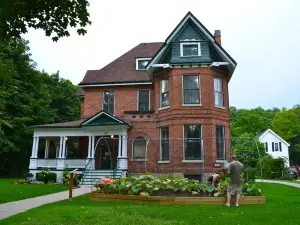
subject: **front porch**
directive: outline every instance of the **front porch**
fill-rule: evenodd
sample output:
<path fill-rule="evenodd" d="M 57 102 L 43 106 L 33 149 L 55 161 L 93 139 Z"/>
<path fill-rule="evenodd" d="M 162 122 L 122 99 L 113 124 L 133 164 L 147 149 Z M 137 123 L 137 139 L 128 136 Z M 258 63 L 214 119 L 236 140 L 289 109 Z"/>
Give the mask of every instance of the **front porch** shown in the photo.
<path fill-rule="evenodd" d="M 34 132 L 33 143 L 29 169 L 35 179 L 38 172 L 44 169 L 49 169 L 57 175 L 57 182 L 61 182 L 62 173 L 65 168 L 76 169 L 81 173 L 84 171 L 99 170 L 115 170 L 122 171 L 121 176 L 126 176 L 128 168 L 127 149 L 127 128 L 131 126 L 127 123 L 105 112 L 101 112 L 87 119 L 64 123 L 34 126 Z"/>

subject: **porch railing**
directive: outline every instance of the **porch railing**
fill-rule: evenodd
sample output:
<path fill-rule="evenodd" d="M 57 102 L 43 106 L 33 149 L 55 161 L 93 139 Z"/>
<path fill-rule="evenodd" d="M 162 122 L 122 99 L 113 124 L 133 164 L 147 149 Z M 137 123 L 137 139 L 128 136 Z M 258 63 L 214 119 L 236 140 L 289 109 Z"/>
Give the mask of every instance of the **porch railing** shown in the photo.
<path fill-rule="evenodd" d="M 52 168 L 56 168 L 57 166 L 57 159 L 38 159 L 37 162 L 37 167 L 41 167 Z"/>
<path fill-rule="evenodd" d="M 64 160 L 64 167 L 67 168 L 82 168 L 84 169 L 86 165 L 87 161 L 87 159 L 37 159 L 37 167 L 52 168 L 57 168 L 57 164 L 58 160 Z"/>

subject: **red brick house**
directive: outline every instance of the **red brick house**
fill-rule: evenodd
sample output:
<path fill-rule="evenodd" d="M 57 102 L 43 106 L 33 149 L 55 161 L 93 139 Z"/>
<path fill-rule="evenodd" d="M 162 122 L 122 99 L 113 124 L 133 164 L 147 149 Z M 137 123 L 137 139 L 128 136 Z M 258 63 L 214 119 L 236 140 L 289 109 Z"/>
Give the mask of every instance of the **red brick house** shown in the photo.
<path fill-rule="evenodd" d="M 215 172 L 214 163 L 222 164 L 231 158 L 230 130 L 228 84 L 237 64 L 221 45 L 221 36 L 220 31 L 216 30 L 214 36 L 189 12 L 171 33 L 164 42 L 146 43 L 139 44 L 100 70 L 88 70 L 80 84 L 80 89 L 78 93 L 81 99 L 81 120 L 56 124 L 39 125 L 34 127 L 34 140 L 30 162 L 30 171 L 35 174 L 43 168 L 49 168 L 59 175 L 65 167 L 81 169 L 87 179 L 94 177 L 107 176 L 114 170 L 114 176 L 122 176 L 147 172 L 158 174 L 168 174 L 200 177 L 204 174 Z"/>

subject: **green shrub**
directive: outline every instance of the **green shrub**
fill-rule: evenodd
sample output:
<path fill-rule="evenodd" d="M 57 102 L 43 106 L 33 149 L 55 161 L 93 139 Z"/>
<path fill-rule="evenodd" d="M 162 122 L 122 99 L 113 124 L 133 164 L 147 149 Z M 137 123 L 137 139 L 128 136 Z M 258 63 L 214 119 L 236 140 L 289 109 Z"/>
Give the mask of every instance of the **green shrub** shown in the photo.
<path fill-rule="evenodd" d="M 262 166 L 263 178 L 272 179 L 281 179 L 284 171 L 286 169 L 285 166 L 285 159 L 281 158 L 273 158 L 273 157 L 268 155 L 262 158 Z M 257 168 L 259 168 L 259 164 L 258 163 Z"/>
<path fill-rule="evenodd" d="M 21 178 L 27 180 L 28 180 L 32 179 L 34 175 L 31 173 L 26 172 L 26 174 L 25 172 Z"/>
<path fill-rule="evenodd" d="M 56 180 L 56 173 L 52 173 L 49 169 L 47 170 L 43 170 L 39 173 L 37 175 L 37 180 L 40 181 L 44 182 L 44 184 L 46 184 L 50 181 L 51 181 L 55 182 Z"/>
<path fill-rule="evenodd" d="M 244 180 L 250 181 L 254 181 L 254 180 L 259 178 L 259 169 L 255 168 L 246 168 L 244 172 Z"/>

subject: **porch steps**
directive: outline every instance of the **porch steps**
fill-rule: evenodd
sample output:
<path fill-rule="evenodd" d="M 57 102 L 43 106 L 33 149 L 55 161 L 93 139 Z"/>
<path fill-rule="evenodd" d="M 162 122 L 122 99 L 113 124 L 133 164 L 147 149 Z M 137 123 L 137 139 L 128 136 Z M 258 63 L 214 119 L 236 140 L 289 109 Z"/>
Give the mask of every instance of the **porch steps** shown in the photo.
<path fill-rule="evenodd" d="M 82 181 L 81 179 L 80 186 L 89 186 L 93 185 L 97 182 L 100 180 L 98 179 L 107 177 L 117 179 L 121 178 L 122 174 L 122 170 L 121 170 L 115 169 L 117 170 L 91 170 L 83 172 Z"/>

